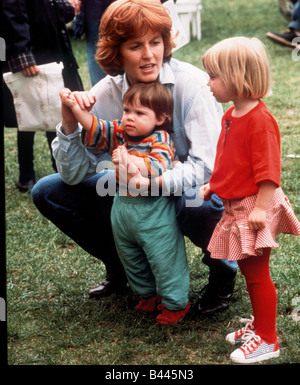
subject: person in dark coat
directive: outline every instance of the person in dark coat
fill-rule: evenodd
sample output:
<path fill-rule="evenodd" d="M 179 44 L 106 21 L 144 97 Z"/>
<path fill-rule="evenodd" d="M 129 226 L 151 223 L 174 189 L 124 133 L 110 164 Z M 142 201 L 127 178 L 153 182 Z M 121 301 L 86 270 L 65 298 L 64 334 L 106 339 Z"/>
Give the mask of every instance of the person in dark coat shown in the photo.
<path fill-rule="evenodd" d="M 6 62 L 3 67 L 3 72 L 10 71 L 14 73 L 21 71 L 24 76 L 36 76 L 39 71 L 37 66 L 52 62 L 63 62 L 63 73 L 64 85 L 72 90 L 84 90 L 78 70 L 78 66 L 72 48 L 66 25 L 68 22 L 72 21 L 75 15 L 75 11 L 71 0 L 3 0 L 3 35 L 6 45 Z M 23 192 L 30 190 L 36 182 L 35 178 L 33 148 L 35 132 L 24 132 L 18 131 L 17 138 L 19 170 L 19 176 L 18 189 Z M 6 127 L 18 127 L 12 94 L 4 83 L 3 97 L 5 101 L 4 116 L 4 123 Z M 56 132 L 46 132 L 47 138 L 51 152 L 51 142 L 56 137 Z M 56 172 L 55 160 L 52 158 L 53 167 Z"/>

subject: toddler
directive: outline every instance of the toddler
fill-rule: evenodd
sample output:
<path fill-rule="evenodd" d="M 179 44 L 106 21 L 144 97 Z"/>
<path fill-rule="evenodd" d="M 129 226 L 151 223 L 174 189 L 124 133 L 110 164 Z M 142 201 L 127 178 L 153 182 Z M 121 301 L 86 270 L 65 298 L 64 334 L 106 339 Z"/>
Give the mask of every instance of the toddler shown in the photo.
<path fill-rule="evenodd" d="M 147 191 L 134 191 L 121 183 L 121 171 L 116 174 L 120 179 L 120 188 L 114 198 L 111 215 L 112 228 L 118 254 L 124 266 L 128 281 L 134 292 L 142 297 L 135 310 L 142 312 L 149 312 L 160 311 L 156 318 L 157 323 L 167 324 L 178 322 L 185 316 L 191 306 L 188 301 L 189 283 L 189 274 L 186 256 L 184 239 L 176 220 L 174 202 L 165 196 L 148 196 Z M 62 104 L 70 108 L 77 119 L 83 127 L 82 134 L 82 140 L 83 144 L 112 154 L 112 159 L 115 164 L 121 166 L 121 160 L 125 159 L 126 164 L 133 164 L 150 177 L 159 175 L 175 161 L 175 155 L 174 144 L 168 132 L 171 128 L 173 109 L 173 98 L 170 90 L 158 82 L 151 83 L 137 83 L 131 86 L 124 95 L 122 121 L 116 120 L 112 122 L 102 120 L 79 107 L 73 94 L 68 89 L 63 89 L 60 93 Z"/>

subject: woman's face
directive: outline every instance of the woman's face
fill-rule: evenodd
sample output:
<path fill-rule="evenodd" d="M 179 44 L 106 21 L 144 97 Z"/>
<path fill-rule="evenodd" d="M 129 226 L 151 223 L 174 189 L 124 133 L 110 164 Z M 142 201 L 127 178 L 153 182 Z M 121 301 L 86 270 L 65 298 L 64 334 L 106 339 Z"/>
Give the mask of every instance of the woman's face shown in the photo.
<path fill-rule="evenodd" d="M 123 68 L 131 85 L 138 82 L 148 83 L 157 80 L 163 62 L 164 48 L 163 39 L 161 33 L 150 31 L 142 37 L 131 38 L 120 45 L 120 55 L 123 67 Z"/>

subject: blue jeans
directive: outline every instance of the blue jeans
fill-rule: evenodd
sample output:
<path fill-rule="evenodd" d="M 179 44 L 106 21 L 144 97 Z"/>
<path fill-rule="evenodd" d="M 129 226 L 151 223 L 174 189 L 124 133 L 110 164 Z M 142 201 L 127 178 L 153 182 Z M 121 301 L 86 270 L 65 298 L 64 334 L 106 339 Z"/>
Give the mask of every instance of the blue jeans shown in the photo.
<path fill-rule="evenodd" d="M 293 18 L 291 22 L 289 23 L 288 27 L 295 30 L 300 31 L 300 3 L 298 0 L 298 2 L 295 6 L 293 14 Z"/>
<path fill-rule="evenodd" d="M 211 200 L 205 202 L 199 198 L 199 186 L 187 189 L 183 195 L 179 197 L 175 197 L 176 201 L 176 213 L 178 222 L 182 232 L 188 238 L 197 246 L 201 248 L 204 254 L 202 261 L 208 266 L 210 271 L 209 276 L 209 283 L 211 288 L 215 289 L 217 293 L 223 294 L 227 294 L 232 291 L 233 285 L 237 270 L 237 265 L 236 261 L 230 262 L 226 259 L 218 260 L 210 257 L 210 253 L 207 249 L 210 239 L 216 225 L 221 218 L 224 210 L 222 201 L 217 195 L 213 194 Z"/>
<path fill-rule="evenodd" d="M 111 227 L 110 214 L 114 196 L 99 197 L 96 191 L 96 183 L 101 174 L 97 174 L 90 178 L 76 185 L 71 186 L 64 183 L 59 174 L 53 174 L 43 178 L 38 181 L 32 190 L 32 198 L 34 203 L 40 212 L 63 232 L 73 240 L 88 253 L 101 260 L 106 266 L 107 274 L 111 280 L 117 280 L 120 284 L 127 281 L 123 266 L 120 261 L 115 246 Z"/>
<path fill-rule="evenodd" d="M 99 173 L 76 185 L 71 186 L 64 183 L 58 173 L 41 178 L 32 189 L 32 198 L 35 205 L 42 214 L 87 252 L 100 260 L 105 264 L 107 272 L 111 279 L 116 279 L 120 282 L 126 280 L 124 270 L 117 253 L 115 246 L 111 226 L 110 215 L 114 196 L 107 195 L 100 197 L 95 190 L 98 179 L 104 174 Z M 174 197 L 178 223 L 184 235 L 190 238 L 193 243 L 202 248 L 204 255 L 203 261 L 210 269 L 209 283 L 215 287 L 217 291 L 222 291 L 226 287 L 231 285 L 236 275 L 237 263 L 224 260 L 213 260 L 206 249 L 211 235 L 223 212 L 223 206 L 221 201 L 217 196 L 213 196 L 212 200 L 196 207 L 186 207 L 186 201 L 193 198 L 190 193 L 179 197 Z M 104 171 L 106 177 L 115 178 L 114 171 Z M 198 197 L 197 188 L 194 195 Z"/>
<path fill-rule="evenodd" d="M 95 21 L 90 21 L 85 23 L 86 46 L 88 66 L 89 70 L 91 85 L 93 86 L 97 83 L 103 78 L 107 75 L 95 60 L 95 56 L 97 43 L 99 38 L 99 22 Z"/>

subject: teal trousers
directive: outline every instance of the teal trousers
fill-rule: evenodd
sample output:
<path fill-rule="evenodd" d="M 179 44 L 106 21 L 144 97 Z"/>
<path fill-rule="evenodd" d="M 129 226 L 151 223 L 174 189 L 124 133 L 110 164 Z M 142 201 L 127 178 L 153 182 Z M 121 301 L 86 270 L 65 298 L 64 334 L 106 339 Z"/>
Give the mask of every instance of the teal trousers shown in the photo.
<path fill-rule="evenodd" d="M 170 310 L 176 311 L 185 308 L 188 302 L 189 286 L 189 273 L 186 255 L 184 238 L 178 226 L 176 219 L 174 202 L 167 197 L 162 196 L 142 197 L 128 197 L 117 194 L 114 198 L 111 214 L 111 221 L 116 247 L 132 290 L 144 298 L 148 298 L 158 294 L 162 299 L 162 303 Z"/>

